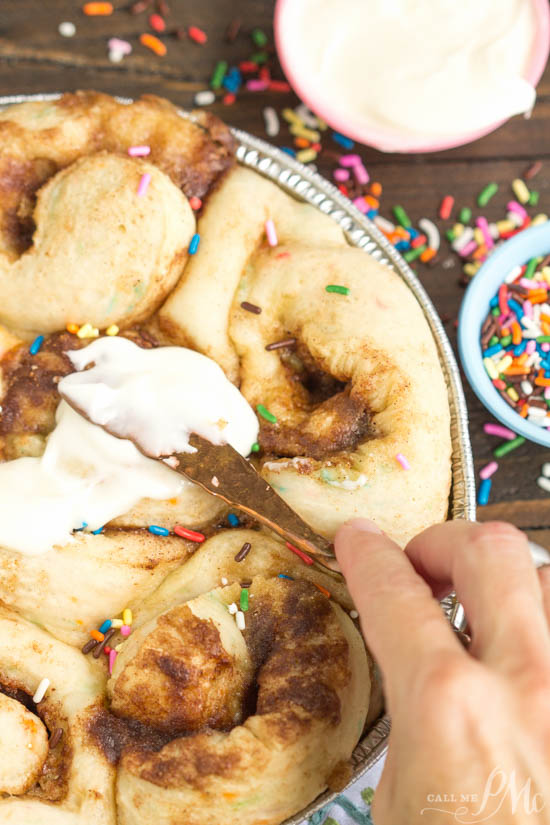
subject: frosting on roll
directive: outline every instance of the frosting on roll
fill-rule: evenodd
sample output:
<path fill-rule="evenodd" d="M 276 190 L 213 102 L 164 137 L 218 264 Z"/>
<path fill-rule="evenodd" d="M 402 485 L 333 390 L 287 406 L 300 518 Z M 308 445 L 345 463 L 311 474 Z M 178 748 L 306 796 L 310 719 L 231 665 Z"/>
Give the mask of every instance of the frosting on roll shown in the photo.
<path fill-rule="evenodd" d="M 63 545 L 71 540 L 72 531 L 84 527 L 93 531 L 130 508 L 144 496 L 157 499 L 166 499 L 177 495 L 186 482 L 183 478 L 157 462 L 142 455 L 132 443 L 112 436 L 87 421 L 62 401 L 56 413 L 57 426 L 49 437 L 44 455 L 40 458 L 27 457 L 0 464 L 0 484 L 2 491 L 0 510 L 0 545 L 27 554 L 44 553 L 56 545 Z"/>
<path fill-rule="evenodd" d="M 59 384 L 59 392 L 90 419 L 121 438 L 129 437 L 137 441 L 146 454 L 154 456 L 168 455 L 175 452 L 196 452 L 189 442 L 190 433 L 196 433 L 216 445 L 228 443 L 243 455 L 248 455 L 258 435 L 258 422 L 254 412 L 235 386 L 228 380 L 217 363 L 201 354 L 182 347 L 164 347 L 146 350 L 123 338 L 101 338 L 82 350 L 69 353 L 69 357 L 79 372 L 65 377 Z"/>
<path fill-rule="evenodd" d="M 56 425 L 56 413 L 60 400 L 58 388 L 60 379 L 74 371 L 74 367 L 66 353 L 89 344 L 89 339 L 80 339 L 73 334 L 65 332 L 45 336 L 40 350 L 35 354 L 31 354 L 27 345 L 14 346 L 0 361 L 2 388 L 0 426 L 0 462 L 9 461 L 28 456 L 38 457 L 43 454 L 49 436 Z M 197 529 L 206 525 L 220 513 L 224 506 L 220 499 L 210 495 L 197 484 L 182 484 L 179 495 L 165 499 L 144 498 L 139 500 L 130 510 L 118 516 L 108 524 L 120 528 L 137 528 L 153 524 L 171 529 L 175 523 Z M 145 348 L 159 346 L 157 336 L 142 329 L 121 333 Z M 70 553 L 77 553 L 74 540 L 66 548 L 72 548 Z M 2 344 L 2 330 L 0 326 L 0 349 Z"/>
<path fill-rule="evenodd" d="M 171 347 L 145 350 L 124 338 L 104 338 L 68 355 L 79 370 L 94 362 L 92 369 L 69 375 L 59 383 L 60 390 L 91 418 L 121 437 L 115 437 L 87 420 L 62 400 L 56 415 L 57 426 L 50 436 L 42 458 L 25 457 L 0 465 L 0 484 L 4 492 L 0 509 L 0 545 L 27 554 L 41 553 L 70 541 L 72 531 L 85 528 L 94 531 L 129 510 L 143 498 L 166 500 L 177 496 L 188 482 L 178 474 L 142 454 L 124 435 L 135 434 L 144 450 L 152 455 L 195 450 L 189 443 L 190 432 L 196 432 L 214 443 L 229 443 L 245 456 L 258 436 L 258 424 L 254 412 L 234 385 L 227 380 L 221 368 L 207 357 L 183 348 Z"/>

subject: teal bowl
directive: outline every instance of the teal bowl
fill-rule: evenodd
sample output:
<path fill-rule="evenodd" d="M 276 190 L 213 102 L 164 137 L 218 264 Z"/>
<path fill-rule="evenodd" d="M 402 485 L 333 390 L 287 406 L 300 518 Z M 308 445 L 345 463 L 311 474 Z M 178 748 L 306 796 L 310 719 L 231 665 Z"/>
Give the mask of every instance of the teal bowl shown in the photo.
<path fill-rule="evenodd" d="M 504 425 L 533 442 L 550 448 L 550 432 L 543 428 L 524 419 L 503 400 L 493 385 L 484 368 L 480 343 L 481 328 L 487 314 L 490 301 L 510 271 L 518 265 L 522 265 L 532 257 L 550 254 L 550 220 L 540 226 L 529 228 L 503 243 L 479 269 L 466 291 L 459 314 L 458 335 L 458 347 L 461 362 L 468 381 L 478 398 L 492 415 Z"/>

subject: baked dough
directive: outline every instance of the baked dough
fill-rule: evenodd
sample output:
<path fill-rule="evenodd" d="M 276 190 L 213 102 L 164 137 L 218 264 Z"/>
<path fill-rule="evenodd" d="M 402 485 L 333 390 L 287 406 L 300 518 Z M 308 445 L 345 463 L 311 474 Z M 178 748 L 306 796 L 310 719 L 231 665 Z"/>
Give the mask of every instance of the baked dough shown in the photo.
<path fill-rule="evenodd" d="M 358 249 L 349 246 L 338 224 L 309 205 L 300 203 L 251 170 L 233 168 L 209 196 L 197 226 L 202 241 L 162 308 L 148 322 L 161 342 L 190 346 L 217 360 L 253 406 L 264 405 L 278 418 L 274 425 L 260 418 L 261 472 L 294 509 L 319 532 L 331 538 L 344 520 L 359 515 L 371 517 L 400 544 L 446 515 L 451 476 L 450 420 L 447 391 L 435 344 L 422 310 L 401 278 Z M 51 104 L 23 104 L 0 115 L 0 128 L 10 140 L 9 160 L 23 154 L 23 138 L 28 138 L 27 156 L 33 157 L 46 146 L 45 132 L 51 128 L 55 141 L 47 156 L 56 167 L 68 166 L 48 183 L 38 199 L 54 190 L 56 178 L 93 163 L 144 164 L 118 155 L 123 146 L 149 141 L 158 175 L 171 176 L 166 186 L 190 187 L 193 175 L 183 172 L 182 155 L 196 153 L 196 128 L 180 118 L 174 108 L 155 99 L 124 106 L 102 96 L 82 94 Z M 191 513 L 198 527 L 221 512 L 219 504 L 190 489 L 175 504 L 144 502 L 115 521 L 117 527 L 140 527 L 152 522 L 169 527 Z M 213 168 L 199 162 L 199 179 L 213 181 L 227 165 L 228 141 L 221 127 L 209 126 L 203 133 L 201 149 Z M 177 279 L 171 269 L 161 285 L 153 284 L 140 303 L 123 313 L 122 325 L 151 312 Z M 113 154 L 73 159 L 78 152 L 90 153 L 98 122 L 104 129 L 99 145 Z M 19 448 L 34 455 L 42 451 L 34 431 L 19 435 Z M 289 337 L 296 339 L 296 350 L 265 351 L 267 344 Z M 265 221 L 273 219 L 280 244 L 270 249 L 265 240 Z M 349 295 L 328 294 L 324 288 L 332 283 L 349 287 Z M 17 456 L 11 418 L 7 423 L 6 443 Z M 243 300 L 262 307 L 260 315 L 242 310 Z M 165 148 L 168 134 L 176 140 L 178 163 L 172 146 Z M 0 177 L 9 165 L 0 152 Z M 12 192 L 3 215 L 13 214 Z M 34 250 L 29 250 L 14 265 L 31 258 Z M 82 297 L 82 311 L 95 303 Z M 70 300 L 78 306 L 80 285 Z M 113 317 L 107 313 L 97 323 L 105 323 Z M 0 301 L 0 315 L 10 304 Z M 24 303 L 15 301 L 21 317 Z M 404 471 L 400 455 L 411 468 Z"/>
<path fill-rule="evenodd" d="M 195 218 L 186 198 L 165 174 L 150 163 L 105 152 L 80 159 L 51 178 L 39 192 L 33 216 L 36 224 L 32 247 L 13 262 L 0 250 L 0 320 L 11 328 L 37 334 L 57 331 L 72 323 L 105 329 L 112 324 L 127 326 L 151 315 L 180 277 L 187 255 L 187 248 L 195 229 Z M 138 194 L 141 179 L 146 174 L 150 181 L 144 194 Z"/>
<path fill-rule="evenodd" d="M 34 229 L 32 214 L 36 192 L 57 172 L 83 157 L 103 151 L 127 158 L 129 146 L 144 145 L 151 147 L 147 160 L 169 177 L 188 199 L 192 196 L 203 198 L 217 181 L 234 163 L 235 142 L 227 126 L 214 116 L 204 111 L 192 112 L 192 119 L 182 118 L 177 108 L 167 100 L 148 94 L 130 104 L 121 103 L 111 96 L 93 91 L 79 91 L 65 94 L 53 101 L 32 101 L 10 106 L 0 113 L 0 249 L 13 261 L 30 245 Z"/>
<path fill-rule="evenodd" d="M 70 323 L 91 325 L 104 330 L 112 324 L 127 326 L 151 315 L 179 279 L 187 256 L 187 248 L 195 229 L 195 218 L 186 198 L 167 176 L 150 163 L 108 154 L 99 154 L 80 159 L 56 175 L 39 191 L 34 217 L 36 228 L 32 247 L 13 263 L 0 253 L 0 320 L 12 328 L 31 333 L 56 332 Z M 150 182 L 143 196 L 137 193 L 143 176 L 148 174 Z"/>
<path fill-rule="evenodd" d="M 228 129 L 214 117 L 198 112 L 193 121 L 182 118 L 170 102 L 150 96 L 129 105 L 95 92 L 76 92 L 52 101 L 26 102 L 0 111 L 0 321 L 28 337 L 62 329 L 69 323 L 104 329 L 112 324 L 127 326 L 151 315 L 180 277 L 196 222 L 187 199 L 192 196 L 202 197 L 233 162 L 234 141 Z M 150 152 L 146 160 L 128 156 L 129 148 L 136 145 L 148 145 Z M 151 177 L 143 195 L 137 192 L 143 174 Z"/>
<path fill-rule="evenodd" d="M 283 573 L 299 576 L 317 582 L 334 591 L 341 603 L 351 609 L 352 603 L 344 585 L 334 582 L 320 571 L 308 569 L 288 551 L 280 541 L 263 532 L 222 530 L 206 542 L 201 551 L 192 555 L 197 545 L 175 536 L 159 538 L 142 529 L 136 530 L 107 529 L 103 534 L 78 533 L 71 543 L 42 554 L 30 556 L 0 548 L 0 599 L 59 639 L 75 646 L 82 646 L 89 637 L 89 630 L 100 625 L 106 617 L 118 616 L 125 607 L 140 608 L 140 615 L 146 613 L 149 595 L 155 591 L 157 600 L 166 592 L 168 605 L 176 602 L 172 587 L 187 600 L 217 586 L 223 576 L 233 582 L 243 575 L 243 565 L 235 563 L 233 558 L 245 541 L 253 541 L 256 551 L 250 562 L 250 573 L 274 576 Z M 176 580 L 167 575 L 173 571 L 178 573 Z"/>
<path fill-rule="evenodd" d="M 119 715 L 140 715 L 144 695 L 156 720 L 187 731 L 187 736 L 175 739 L 155 754 L 131 747 L 123 755 L 117 774 L 117 806 L 120 825 L 177 825 L 184 819 L 188 825 L 233 825 L 237 817 L 245 825 L 276 825 L 299 810 L 325 788 L 334 772 L 348 757 L 366 720 L 370 688 L 367 658 L 359 633 L 343 610 L 307 582 L 253 577 L 249 589 L 249 607 L 242 636 L 227 608 L 239 600 L 240 585 L 219 588 L 163 613 L 137 629 L 118 657 L 109 686 L 113 711 Z M 240 715 L 254 678 L 258 690 L 252 713 L 243 722 Z"/>
<path fill-rule="evenodd" d="M 70 544 L 38 555 L 26 555 L 0 548 L 0 600 L 50 632 L 55 637 L 69 644 L 80 646 L 89 639 L 89 630 L 100 625 L 106 617 L 116 616 L 130 603 L 141 600 L 156 588 L 166 575 L 183 562 L 192 551 L 192 544 L 175 536 L 160 540 L 144 530 L 109 530 L 102 534 L 78 533 Z"/>

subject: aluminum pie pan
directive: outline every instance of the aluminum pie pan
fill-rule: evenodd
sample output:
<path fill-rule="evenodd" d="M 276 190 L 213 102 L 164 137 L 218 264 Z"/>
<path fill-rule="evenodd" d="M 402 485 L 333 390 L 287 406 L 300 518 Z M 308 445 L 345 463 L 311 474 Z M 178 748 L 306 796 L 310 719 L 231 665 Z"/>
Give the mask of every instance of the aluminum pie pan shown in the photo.
<path fill-rule="evenodd" d="M 452 460 L 452 481 L 449 505 L 449 518 L 474 520 L 476 507 L 474 466 L 468 429 L 468 414 L 459 371 L 449 340 L 435 308 L 420 282 L 408 264 L 372 221 L 359 212 L 353 205 L 334 185 L 317 173 L 276 147 L 239 129 L 231 128 L 238 145 L 236 154 L 238 162 L 269 179 L 290 195 L 313 206 L 336 222 L 342 228 L 350 245 L 358 247 L 399 275 L 413 293 L 421 307 L 436 343 L 440 361 L 447 385 L 451 422 Z M 382 758 L 386 751 L 390 727 L 390 718 L 386 714 L 376 722 L 359 742 L 351 756 L 353 773 L 348 787 L 362 776 Z M 286 820 L 282 825 L 301 825 L 316 812 L 336 799 L 340 792 L 326 791 L 296 815 Z M 60 93 L 0 96 L 0 111 L 16 103 L 54 100 L 60 97 Z M 452 597 L 441 602 L 449 617 L 453 612 L 454 602 Z M 120 103 L 131 104 L 132 98 L 115 97 Z M 194 119 L 189 112 L 179 110 L 182 117 Z"/>

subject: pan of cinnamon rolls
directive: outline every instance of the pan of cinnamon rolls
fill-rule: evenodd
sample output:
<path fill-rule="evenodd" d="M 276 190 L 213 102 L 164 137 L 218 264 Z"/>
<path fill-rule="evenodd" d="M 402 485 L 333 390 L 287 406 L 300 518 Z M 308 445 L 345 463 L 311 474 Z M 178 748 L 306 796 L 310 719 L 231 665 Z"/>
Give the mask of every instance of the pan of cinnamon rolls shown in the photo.
<path fill-rule="evenodd" d="M 211 115 L 181 113 L 169 101 L 147 96 L 133 103 L 91 91 L 7 102 L 0 111 L 0 820 L 4 825 L 278 825 L 299 822 L 344 787 L 384 746 L 386 724 L 379 680 L 344 581 L 290 551 L 281 539 L 130 444 L 106 432 L 62 402 L 58 386 L 91 345 L 90 353 L 172 347 L 199 353 L 222 370 L 245 409 L 238 448 L 279 495 L 319 534 L 331 539 L 346 519 L 365 515 L 402 545 L 421 529 L 449 517 L 472 517 L 472 474 L 460 381 L 444 333 L 426 295 L 400 258 L 364 218 L 324 180 L 260 141 L 232 130 Z M 171 377 L 216 391 L 210 369 Z M 138 399 L 142 376 L 134 375 L 138 401 L 153 419 L 162 396 Z M 223 411 L 214 422 L 223 436 L 233 414 Z M 191 401 L 193 422 L 208 414 Z"/>

